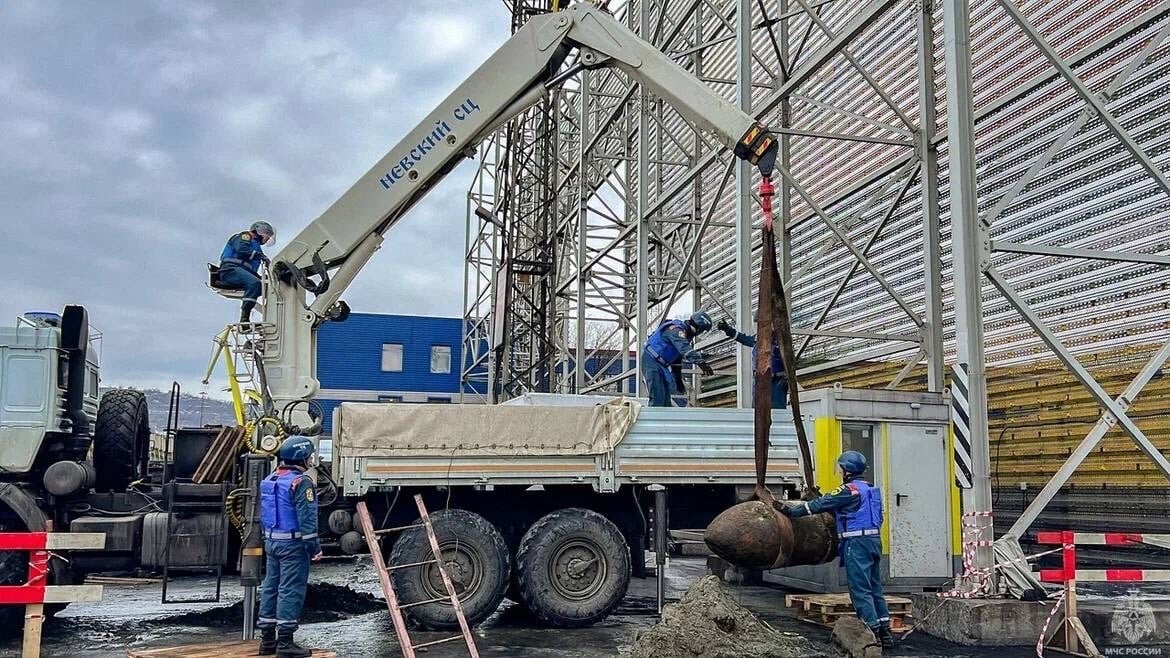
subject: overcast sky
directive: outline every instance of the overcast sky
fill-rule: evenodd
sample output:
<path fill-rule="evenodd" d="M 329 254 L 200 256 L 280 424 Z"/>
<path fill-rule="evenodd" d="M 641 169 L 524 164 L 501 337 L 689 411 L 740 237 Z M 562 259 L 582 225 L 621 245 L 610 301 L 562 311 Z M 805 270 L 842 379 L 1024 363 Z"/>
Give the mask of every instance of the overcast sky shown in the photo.
<path fill-rule="evenodd" d="M 3 0 L 0 9 L 0 315 L 2 325 L 27 309 L 58 310 L 68 302 L 87 306 L 92 324 L 104 333 L 103 384 L 168 387 L 173 378 L 194 394 L 210 353 L 210 338 L 238 314 L 238 304 L 213 295 L 205 286 L 207 261 L 216 261 L 227 237 L 261 217 L 276 225 L 279 247 L 315 218 L 508 37 L 509 15 L 500 0 L 343 2 L 57 2 L 46 0 Z M 358 311 L 457 316 L 461 314 L 465 192 L 475 165 L 467 161 L 387 235 L 387 242 L 344 297 Z"/>

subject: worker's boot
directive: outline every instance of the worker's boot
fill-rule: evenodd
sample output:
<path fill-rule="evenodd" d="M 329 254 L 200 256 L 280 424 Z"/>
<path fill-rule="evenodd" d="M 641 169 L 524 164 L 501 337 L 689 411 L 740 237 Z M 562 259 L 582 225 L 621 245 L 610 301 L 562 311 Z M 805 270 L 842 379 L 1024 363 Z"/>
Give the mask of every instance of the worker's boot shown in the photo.
<path fill-rule="evenodd" d="M 877 635 L 883 649 L 890 649 L 894 647 L 896 643 L 896 641 L 889 624 L 881 624 L 878 629 Z"/>
<path fill-rule="evenodd" d="M 246 324 L 251 322 L 251 313 L 256 305 L 256 301 L 244 301 L 242 304 L 240 322 L 242 324 Z"/>
<path fill-rule="evenodd" d="M 277 650 L 276 628 L 272 627 L 261 629 L 259 648 L 257 655 L 266 656 L 275 655 Z"/>
<path fill-rule="evenodd" d="M 309 658 L 312 652 L 296 644 L 293 638 L 293 631 L 280 630 L 279 633 L 276 648 L 276 654 L 277 658 Z"/>

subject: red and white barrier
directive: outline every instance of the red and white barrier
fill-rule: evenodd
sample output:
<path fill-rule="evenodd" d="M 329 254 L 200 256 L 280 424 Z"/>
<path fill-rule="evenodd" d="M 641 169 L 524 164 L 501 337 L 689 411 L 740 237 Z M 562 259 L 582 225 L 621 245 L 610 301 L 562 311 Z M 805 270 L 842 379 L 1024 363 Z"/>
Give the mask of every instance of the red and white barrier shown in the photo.
<path fill-rule="evenodd" d="M 1047 646 L 1075 655 L 1100 655 L 1077 615 L 1076 585 L 1078 581 L 1099 582 L 1161 582 L 1170 581 L 1170 569 L 1133 569 L 1129 568 L 1088 570 L 1076 569 L 1076 545 L 1134 546 L 1143 545 L 1170 546 L 1170 535 L 1150 535 L 1138 533 L 1085 533 L 1069 531 L 1037 533 L 1037 542 L 1041 544 L 1059 545 L 1062 556 L 1061 569 L 1040 569 L 1039 578 L 1042 582 L 1063 583 L 1064 587 L 1045 624 L 1037 645 L 1037 655 L 1042 658 L 1046 642 L 1048 626 L 1063 603 L 1065 617 Z M 1080 653 L 1082 646 L 1085 653 Z"/>
<path fill-rule="evenodd" d="M 1041 569 L 1038 576 L 1042 582 L 1061 583 L 1081 581 L 1090 582 L 1163 582 L 1170 581 L 1170 569 L 1150 569 L 1124 568 L 1085 570 L 1076 568 L 1076 545 L 1134 546 L 1145 545 L 1164 545 L 1170 538 L 1170 534 L 1147 535 L 1139 533 L 1085 533 L 1065 531 L 1061 532 L 1037 532 L 1037 542 L 1041 544 L 1059 544 L 1062 548 L 1062 566 L 1058 569 Z"/>
<path fill-rule="evenodd" d="M 102 596 L 102 585 L 47 585 L 51 551 L 99 549 L 105 548 L 105 533 L 4 532 L 0 532 L 0 551 L 28 551 L 30 555 L 27 582 L 23 584 L 0 586 L 0 605 L 88 602 L 100 601 Z"/>

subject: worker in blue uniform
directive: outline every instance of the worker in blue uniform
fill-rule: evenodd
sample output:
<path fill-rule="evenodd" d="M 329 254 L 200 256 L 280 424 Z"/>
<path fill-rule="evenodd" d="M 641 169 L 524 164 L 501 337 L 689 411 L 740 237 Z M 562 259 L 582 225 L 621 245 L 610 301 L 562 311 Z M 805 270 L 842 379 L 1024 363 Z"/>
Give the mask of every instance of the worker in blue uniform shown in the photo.
<path fill-rule="evenodd" d="M 219 279 L 226 287 L 244 291 L 240 323 L 248 323 L 251 319 L 251 312 L 255 307 L 262 291 L 262 285 L 259 273 L 260 263 L 268 264 L 269 260 L 261 247 L 275 241 L 275 233 L 271 224 L 265 221 L 256 221 L 248 230 L 234 235 L 229 239 L 222 252 L 219 267 Z"/>
<path fill-rule="evenodd" d="M 687 320 L 669 320 L 664 322 L 648 338 L 642 353 L 641 374 L 648 390 L 650 407 L 671 407 L 671 397 L 676 393 L 685 394 L 681 373 L 683 363 L 695 364 L 705 375 L 713 374 L 713 370 L 706 364 L 704 355 L 694 348 L 693 341 L 699 335 L 711 329 L 713 324 L 709 314 L 702 310 L 694 312 Z M 678 400 L 678 406 L 686 407 L 685 397 Z"/>
<path fill-rule="evenodd" d="M 776 409 L 787 408 L 789 384 L 780 349 L 778 338 L 774 332 L 773 337 L 771 364 L 772 369 L 771 388 L 771 408 Z M 730 338 L 742 345 L 752 348 L 752 369 L 754 374 L 756 367 L 757 352 L 756 347 L 756 337 L 739 332 L 725 320 L 720 320 L 715 327 L 722 331 Z M 753 377 L 753 398 L 755 381 Z"/>
<path fill-rule="evenodd" d="M 305 474 L 315 450 L 311 440 L 303 436 L 290 436 L 281 445 L 278 452 L 279 467 L 260 484 L 261 524 L 265 540 L 266 572 L 261 591 L 258 625 L 261 635 L 259 655 L 275 655 L 279 658 L 307 658 L 311 652 L 297 645 L 293 638 L 304 602 L 310 562 L 320 560 L 321 550 L 318 535 L 318 513 L 313 482 Z"/>
<path fill-rule="evenodd" d="M 857 616 L 871 629 L 885 648 L 893 647 L 894 643 L 887 604 L 883 595 L 880 565 L 882 552 L 880 532 L 883 521 L 882 495 L 879 488 L 861 478 L 867 467 L 866 459 L 861 453 L 850 450 L 842 453 L 837 462 L 842 472 L 843 485 L 830 493 L 814 500 L 795 504 L 776 502 L 777 509 L 789 517 L 798 517 L 830 511 L 835 517 L 841 563 L 845 566 L 851 600 Z"/>

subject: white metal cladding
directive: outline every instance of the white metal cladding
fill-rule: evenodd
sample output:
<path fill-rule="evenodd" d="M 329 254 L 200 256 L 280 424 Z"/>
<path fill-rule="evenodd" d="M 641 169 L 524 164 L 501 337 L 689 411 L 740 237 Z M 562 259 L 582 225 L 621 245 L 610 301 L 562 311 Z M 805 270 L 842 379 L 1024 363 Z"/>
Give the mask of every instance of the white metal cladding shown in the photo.
<path fill-rule="evenodd" d="M 847 51 L 832 56 L 790 95 L 790 168 L 795 179 L 858 247 L 911 313 L 846 249 L 799 194 L 793 194 L 789 218 L 794 321 L 798 328 L 829 332 L 808 341 L 803 362 L 857 357 L 877 351 L 894 360 L 918 357 L 927 309 L 927 274 L 936 268 L 942 280 L 942 322 L 947 354 L 954 346 L 941 8 L 934 8 L 934 85 L 939 155 L 940 260 L 924 259 L 923 176 L 916 136 L 921 126 L 916 1 L 809 2 L 828 31 L 838 34 L 875 6 L 885 10 L 847 46 Z M 678 280 L 718 317 L 735 314 L 735 181 L 727 178 L 729 154 L 713 155 L 712 140 L 696 133 L 667 106 L 642 104 L 621 74 L 598 69 L 591 75 L 585 133 L 596 142 L 581 167 L 580 85 L 573 80 L 557 98 L 557 211 L 554 334 L 565 356 L 580 316 L 608 324 L 633 349 L 638 312 L 633 303 L 637 279 L 644 276 L 654 308 L 644 321 L 653 326 Z M 1153 253 L 1165 252 L 1170 236 L 1169 197 L 1097 117 L 1092 117 L 992 221 L 988 238 L 995 241 Z M 1067 127 L 1076 122 L 1085 104 L 995 0 L 971 0 L 971 28 L 979 210 L 985 217 Z M 1075 353 L 1091 353 L 1126 345 L 1136 349 L 1163 337 L 1168 278 L 1163 266 L 996 252 L 991 261 Z M 1092 91 L 1101 93 L 1170 20 L 1170 3 L 1150 0 L 1017 0 L 1016 6 Z M 740 8 L 752 10 L 753 106 L 775 98 L 779 61 L 756 0 L 651 2 L 647 35 L 727 98 L 734 99 L 738 74 L 734 28 Z M 1170 151 L 1170 44 L 1162 44 L 1108 99 L 1107 108 L 1163 171 Z M 1000 295 L 984 285 L 984 318 L 988 364 L 1002 365 L 1033 360 L 1047 349 Z M 780 47 L 795 55 L 790 71 L 814 57 L 831 39 L 802 10 L 800 0 L 764 1 L 769 18 L 786 17 L 786 34 L 775 24 Z M 638 264 L 635 246 L 638 192 L 648 197 L 652 230 L 646 262 Z M 614 1 L 610 9 L 638 31 L 642 3 Z M 782 125 L 778 106 L 761 117 L 771 127 Z M 648 114 L 646 137 L 638 139 L 638 114 Z M 584 390 L 570 378 L 562 378 L 557 390 Z M 706 164 L 692 184 L 685 178 L 698 164 Z M 647 167 L 645 182 L 636 178 L 639 158 Z M 696 252 L 687 277 L 680 263 Z M 575 178 L 582 168 L 590 174 L 585 186 Z M 837 288 L 852 269 L 856 271 L 837 296 Z"/>
<path fill-rule="evenodd" d="M 681 457 L 713 460 L 726 459 L 754 459 L 754 443 L 745 439 L 754 433 L 754 411 L 750 409 L 713 409 L 696 407 L 680 408 L 664 408 L 642 407 L 637 421 L 617 448 L 618 458 L 649 457 Z M 790 411 L 775 409 L 770 434 L 769 460 L 784 460 L 795 466 L 798 458 L 796 431 Z M 806 421 L 806 429 L 811 436 L 812 430 L 811 423 Z"/>

